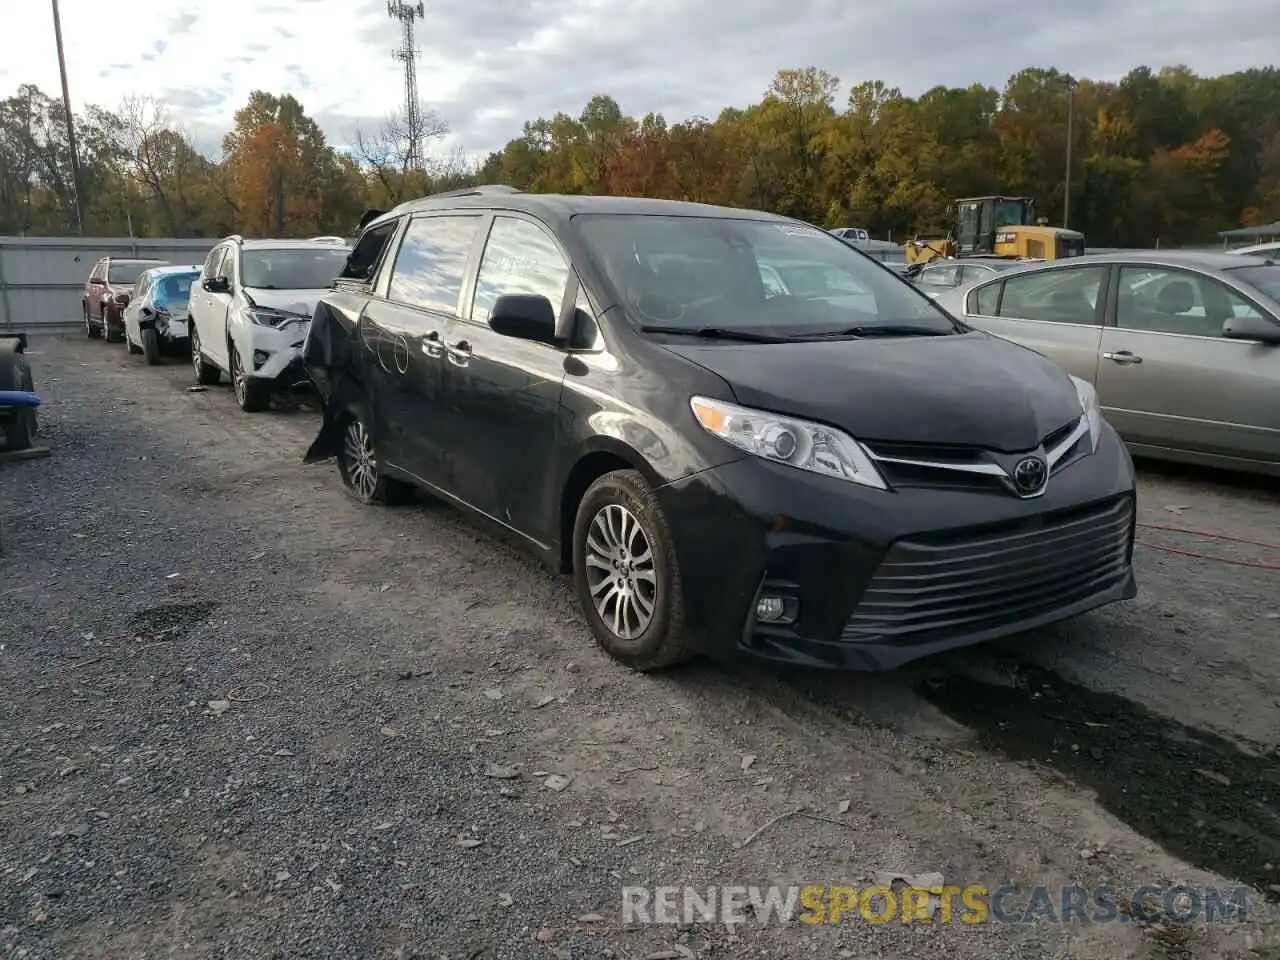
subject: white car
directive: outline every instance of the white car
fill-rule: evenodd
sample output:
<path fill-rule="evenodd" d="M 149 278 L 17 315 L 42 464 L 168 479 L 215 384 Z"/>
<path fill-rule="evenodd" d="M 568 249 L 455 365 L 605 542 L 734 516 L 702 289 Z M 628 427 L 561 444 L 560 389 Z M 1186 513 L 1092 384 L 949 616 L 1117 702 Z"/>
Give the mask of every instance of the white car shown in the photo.
<path fill-rule="evenodd" d="M 327 239 L 299 240 L 248 240 L 232 235 L 215 246 L 204 263 L 199 283 L 192 290 L 190 300 L 190 353 L 198 384 L 215 384 L 224 372 L 231 378 L 239 407 L 249 412 L 266 409 L 274 390 L 289 388 L 308 379 L 301 363 L 301 351 L 316 304 L 345 266 L 350 247 Z"/>
<path fill-rule="evenodd" d="M 188 308 L 191 290 L 200 275 L 201 265 L 188 266 L 161 266 L 144 271 L 139 277 L 132 296 L 122 313 L 125 341 L 130 354 L 144 354 L 148 364 L 158 364 L 164 352 L 178 354 L 188 337 Z"/>

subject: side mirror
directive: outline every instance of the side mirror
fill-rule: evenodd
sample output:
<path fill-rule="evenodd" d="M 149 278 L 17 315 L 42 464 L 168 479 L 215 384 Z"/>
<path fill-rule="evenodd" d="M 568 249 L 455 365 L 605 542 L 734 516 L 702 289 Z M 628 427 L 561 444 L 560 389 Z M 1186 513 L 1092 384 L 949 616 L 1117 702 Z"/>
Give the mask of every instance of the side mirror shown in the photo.
<path fill-rule="evenodd" d="M 224 277 L 212 277 L 202 280 L 202 288 L 206 291 L 212 293 L 222 293 L 229 292 L 230 285 L 228 279 Z"/>
<path fill-rule="evenodd" d="M 556 335 L 556 312 L 550 300 L 542 295 L 519 294 L 499 296 L 491 311 L 488 322 L 491 329 L 504 336 L 559 346 L 559 339 Z"/>
<path fill-rule="evenodd" d="M 1268 344 L 1280 344 L 1280 324 L 1259 316 L 1232 317 L 1224 323 L 1222 334 L 1223 338 L 1257 341 Z"/>

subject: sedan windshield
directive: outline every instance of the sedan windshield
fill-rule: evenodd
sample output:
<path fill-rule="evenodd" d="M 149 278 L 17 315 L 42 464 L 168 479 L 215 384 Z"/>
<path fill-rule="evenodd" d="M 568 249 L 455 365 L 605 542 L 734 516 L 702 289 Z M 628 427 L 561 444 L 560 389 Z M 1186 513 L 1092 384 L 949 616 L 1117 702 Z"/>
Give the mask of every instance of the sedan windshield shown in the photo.
<path fill-rule="evenodd" d="M 108 282 L 114 284 L 130 285 L 136 283 L 142 273 L 147 270 L 153 268 L 157 265 L 155 261 L 123 261 L 111 261 L 108 270 Z"/>
<path fill-rule="evenodd" d="M 1280 301 L 1280 265 L 1268 264 L 1249 265 L 1241 268 L 1232 268 L 1230 272 L 1231 276 L 1238 281 L 1255 288 L 1272 300 Z"/>
<path fill-rule="evenodd" d="M 317 290 L 329 288 L 345 265 L 349 248 L 336 246 L 327 248 L 291 248 L 243 250 L 241 285 L 249 288 L 275 290 Z"/>
<path fill-rule="evenodd" d="M 579 215 L 573 220 L 590 253 L 632 315 L 644 328 L 661 328 L 664 332 L 737 331 L 788 339 L 828 335 L 863 335 L 873 330 L 946 334 L 958 331 L 953 321 L 927 298 L 863 254 L 823 230 L 797 223 L 730 218 L 630 215 Z"/>

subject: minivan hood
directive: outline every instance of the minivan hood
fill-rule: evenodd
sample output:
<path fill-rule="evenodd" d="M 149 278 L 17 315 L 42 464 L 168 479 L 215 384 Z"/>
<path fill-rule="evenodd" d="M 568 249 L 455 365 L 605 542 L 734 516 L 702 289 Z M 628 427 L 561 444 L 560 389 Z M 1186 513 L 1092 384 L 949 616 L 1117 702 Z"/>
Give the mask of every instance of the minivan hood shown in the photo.
<path fill-rule="evenodd" d="M 248 295 L 257 305 L 300 314 L 313 315 L 320 298 L 329 292 L 328 289 L 314 290 L 269 290 L 257 288 L 245 288 Z"/>
<path fill-rule="evenodd" d="M 1012 453 L 1036 448 L 1046 436 L 1081 416 L 1080 400 L 1068 375 L 1044 356 L 1025 348 L 978 331 L 960 335 L 766 344 L 664 344 L 668 350 L 725 378 L 742 405 L 835 425 L 863 441 L 975 446 L 994 451 Z"/>

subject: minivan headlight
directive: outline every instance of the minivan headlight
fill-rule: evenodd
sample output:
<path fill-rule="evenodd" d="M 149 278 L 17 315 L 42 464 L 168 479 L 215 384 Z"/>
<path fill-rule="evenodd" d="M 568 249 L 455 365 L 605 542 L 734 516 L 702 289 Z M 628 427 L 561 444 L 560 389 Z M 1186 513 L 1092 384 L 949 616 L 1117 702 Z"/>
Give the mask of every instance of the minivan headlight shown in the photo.
<path fill-rule="evenodd" d="M 1074 376 L 1070 376 L 1079 398 L 1083 414 L 1087 419 L 1092 450 L 1096 451 L 1101 437 L 1102 427 L 1102 417 L 1100 403 L 1097 393 L 1094 387 L 1086 381 Z"/>
<path fill-rule="evenodd" d="M 887 489 L 887 485 L 860 444 L 844 432 L 827 426 L 695 395 L 689 404 L 699 424 L 710 433 L 753 455 L 815 473 L 846 480 L 876 489 Z"/>

